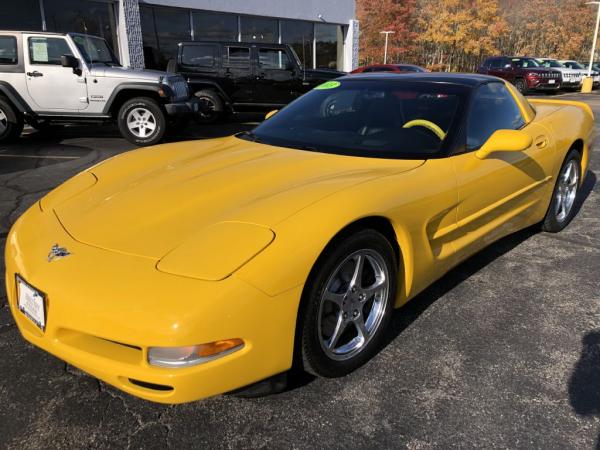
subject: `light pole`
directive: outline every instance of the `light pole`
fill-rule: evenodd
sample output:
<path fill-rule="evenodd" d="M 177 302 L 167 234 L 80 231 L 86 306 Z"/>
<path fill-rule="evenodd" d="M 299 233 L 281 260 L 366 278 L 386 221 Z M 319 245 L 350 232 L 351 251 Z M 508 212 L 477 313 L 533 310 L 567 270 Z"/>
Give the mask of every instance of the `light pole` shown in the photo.
<path fill-rule="evenodd" d="M 388 40 L 389 34 L 393 34 L 396 32 L 392 31 L 381 31 L 380 34 L 385 34 L 385 38 L 384 57 L 384 64 L 387 64 L 387 56 Z"/>
<path fill-rule="evenodd" d="M 593 80 L 591 77 L 592 67 L 594 60 L 597 38 L 600 22 L 600 1 L 592 1 L 590 2 L 586 2 L 586 4 L 593 4 L 598 5 L 598 8 L 594 34 L 590 59 L 587 76 L 583 83 L 582 88 L 582 92 L 591 92 L 593 85 Z"/>

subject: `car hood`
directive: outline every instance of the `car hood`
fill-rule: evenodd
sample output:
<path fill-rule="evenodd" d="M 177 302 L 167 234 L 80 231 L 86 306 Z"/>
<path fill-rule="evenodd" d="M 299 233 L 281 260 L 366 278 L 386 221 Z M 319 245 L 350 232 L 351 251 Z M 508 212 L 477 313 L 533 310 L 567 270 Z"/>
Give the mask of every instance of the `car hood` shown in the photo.
<path fill-rule="evenodd" d="M 75 194 L 65 185 L 63 195 L 60 188 L 41 206 L 44 210 L 52 208 L 65 229 L 78 241 L 95 246 L 124 253 L 158 259 L 193 235 L 216 224 L 227 222 L 250 223 L 270 228 L 309 205 L 346 188 L 375 178 L 413 169 L 423 164 L 424 160 L 392 160 L 334 155 L 276 147 L 250 142 L 234 137 L 212 140 L 170 144 L 133 151 L 114 158 L 88 170 L 98 181 L 91 182 Z"/>
<path fill-rule="evenodd" d="M 94 64 L 91 71 L 93 76 L 101 77 L 120 78 L 124 78 L 134 80 L 158 82 L 162 79 L 170 76 L 166 72 L 144 69 L 136 69 L 128 67 L 111 67 L 101 64 Z"/>

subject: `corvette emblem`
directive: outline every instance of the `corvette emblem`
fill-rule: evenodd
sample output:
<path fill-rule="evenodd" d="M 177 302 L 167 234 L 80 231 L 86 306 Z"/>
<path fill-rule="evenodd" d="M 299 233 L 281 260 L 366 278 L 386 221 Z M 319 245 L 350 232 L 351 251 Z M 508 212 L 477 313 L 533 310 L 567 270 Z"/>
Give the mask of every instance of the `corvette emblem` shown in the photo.
<path fill-rule="evenodd" d="M 71 254 L 67 249 L 63 247 L 59 247 L 59 245 L 58 244 L 54 244 L 51 249 L 49 253 L 47 258 L 49 263 L 50 262 L 69 256 Z"/>

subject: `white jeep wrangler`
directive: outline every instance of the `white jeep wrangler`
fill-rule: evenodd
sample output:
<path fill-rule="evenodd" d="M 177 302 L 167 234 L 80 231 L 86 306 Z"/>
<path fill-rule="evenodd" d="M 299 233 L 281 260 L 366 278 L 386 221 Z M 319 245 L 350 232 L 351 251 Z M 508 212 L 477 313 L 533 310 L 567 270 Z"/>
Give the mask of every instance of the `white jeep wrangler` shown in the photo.
<path fill-rule="evenodd" d="M 37 129 L 42 129 L 53 123 L 103 122 L 115 120 L 123 137 L 137 145 L 153 145 L 163 138 L 167 129 L 184 126 L 190 115 L 198 111 L 198 101 L 190 96 L 187 83 L 182 76 L 157 71 L 123 68 L 104 40 L 98 37 L 73 33 L 63 34 L 57 33 L 0 31 L 0 142 L 18 138 L 25 123 Z"/>

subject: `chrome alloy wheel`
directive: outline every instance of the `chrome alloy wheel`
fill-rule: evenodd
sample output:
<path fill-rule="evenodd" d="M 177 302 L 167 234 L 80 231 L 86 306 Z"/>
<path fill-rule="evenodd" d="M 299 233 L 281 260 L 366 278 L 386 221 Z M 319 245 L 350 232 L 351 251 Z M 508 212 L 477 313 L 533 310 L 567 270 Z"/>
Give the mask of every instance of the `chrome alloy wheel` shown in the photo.
<path fill-rule="evenodd" d="M 0 110 L 0 135 L 4 134 L 8 126 L 8 120 L 4 111 Z"/>
<path fill-rule="evenodd" d="M 138 138 L 147 138 L 153 134 L 157 127 L 157 121 L 153 113 L 147 109 L 138 107 L 131 110 L 127 116 L 127 127 L 132 134 Z"/>
<path fill-rule="evenodd" d="M 326 355 L 333 360 L 346 360 L 352 358 L 362 351 L 377 331 L 385 314 L 390 288 L 388 269 L 382 256 L 373 250 L 364 249 L 357 251 L 349 256 L 338 266 L 330 277 L 321 296 L 318 317 L 319 342 Z"/>
<path fill-rule="evenodd" d="M 576 160 L 572 159 L 565 166 L 559 176 L 557 189 L 555 194 L 556 198 L 555 211 L 556 220 L 560 222 L 564 221 L 569 215 L 573 206 L 576 197 L 579 181 L 579 166 Z"/>

